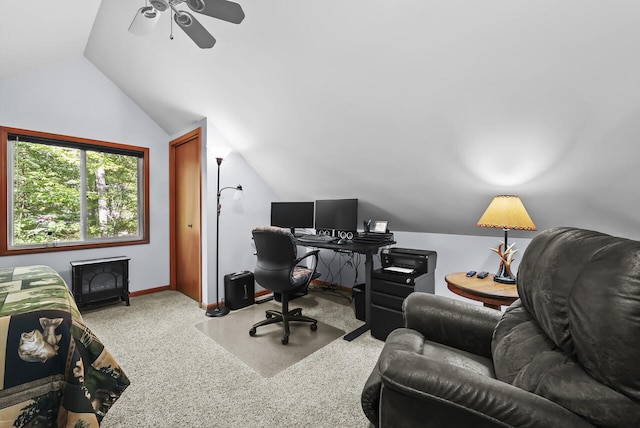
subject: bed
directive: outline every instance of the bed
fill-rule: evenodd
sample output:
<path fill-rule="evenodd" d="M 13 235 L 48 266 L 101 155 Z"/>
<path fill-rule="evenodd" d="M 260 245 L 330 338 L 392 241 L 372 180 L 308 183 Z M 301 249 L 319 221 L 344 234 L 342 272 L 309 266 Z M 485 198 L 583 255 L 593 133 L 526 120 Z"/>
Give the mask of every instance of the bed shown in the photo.
<path fill-rule="evenodd" d="M 118 364 L 99 340 L 84 323 L 69 288 L 56 271 L 47 266 L 24 266 L 0 269 L 0 427 L 98 427 L 107 412 L 129 384 L 129 380 Z"/>

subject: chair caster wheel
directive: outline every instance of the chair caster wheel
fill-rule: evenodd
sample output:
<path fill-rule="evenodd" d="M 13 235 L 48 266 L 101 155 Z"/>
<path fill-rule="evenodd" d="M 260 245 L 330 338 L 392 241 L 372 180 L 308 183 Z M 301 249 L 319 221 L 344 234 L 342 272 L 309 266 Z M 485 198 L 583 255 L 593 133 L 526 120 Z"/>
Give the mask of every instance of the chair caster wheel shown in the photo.
<path fill-rule="evenodd" d="M 283 345 L 287 345 L 289 341 L 289 337 L 287 336 L 283 336 L 281 340 L 281 342 Z"/>
<path fill-rule="evenodd" d="M 317 329 L 318 328 L 316 323 L 312 323 L 310 326 L 311 331 L 316 331 Z"/>
<path fill-rule="evenodd" d="M 250 328 L 249 335 L 253 337 L 253 335 L 254 337 L 256 333 L 256 329 L 254 328 L 252 328 L 251 330 Z"/>

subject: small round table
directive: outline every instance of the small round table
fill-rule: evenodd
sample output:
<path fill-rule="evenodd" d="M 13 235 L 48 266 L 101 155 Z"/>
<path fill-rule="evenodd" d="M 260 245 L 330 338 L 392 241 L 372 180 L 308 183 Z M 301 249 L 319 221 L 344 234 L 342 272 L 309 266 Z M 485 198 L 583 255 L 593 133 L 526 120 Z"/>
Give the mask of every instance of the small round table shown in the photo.
<path fill-rule="evenodd" d="M 508 306 L 519 298 L 515 284 L 504 284 L 493 281 L 494 274 L 491 274 L 481 280 L 475 276 L 471 277 L 467 277 L 465 272 L 457 272 L 447 275 L 445 278 L 449 290 L 458 295 L 474 300 L 482 302 L 487 307 L 500 310 L 501 306 Z"/>

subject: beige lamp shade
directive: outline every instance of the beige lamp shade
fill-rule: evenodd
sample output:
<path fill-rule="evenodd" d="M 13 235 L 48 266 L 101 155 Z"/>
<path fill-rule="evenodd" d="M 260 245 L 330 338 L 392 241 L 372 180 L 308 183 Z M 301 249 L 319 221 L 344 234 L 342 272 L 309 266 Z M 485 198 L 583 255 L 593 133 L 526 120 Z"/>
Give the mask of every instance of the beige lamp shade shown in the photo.
<path fill-rule="evenodd" d="M 519 196 L 513 195 L 496 195 L 493 199 L 477 223 L 477 227 L 497 228 L 519 230 L 526 230 L 535 231 L 536 227 L 526 210 Z"/>

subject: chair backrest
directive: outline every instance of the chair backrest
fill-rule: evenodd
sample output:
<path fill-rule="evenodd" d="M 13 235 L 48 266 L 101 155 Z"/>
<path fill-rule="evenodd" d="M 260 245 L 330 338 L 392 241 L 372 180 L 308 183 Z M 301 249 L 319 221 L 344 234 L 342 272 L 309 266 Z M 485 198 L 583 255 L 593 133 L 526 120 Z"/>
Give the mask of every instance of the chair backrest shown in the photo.
<path fill-rule="evenodd" d="M 262 226 L 254 229 L 252 233 L 257 253 L 257 259 L 254 274 L 256 282 L 263 287 L 272 291 L 281 292 L 295 287 L 291 280 L 292 270 L 295 266 L 295 262 L 297 257 L 297 247 L 295 239 L 288 229 L 269 226 Z"/>
<path fill-rule="evenodd" d="M 547 230 L 534 238 L 526 249 L 518 270 L 517 283 L 520 300 L 507 309 L 495 332 L 492 345 L 494 362 L 497 377 L 523 389 L 546 396 L 597 425 L 608 426 L 628 426 L 623 418 L 640 414 L 640 290 L 640 242 L 582 229 L 564 227 Z M 584 394 L 590 395 L 591 400 L 585 401 Z"/>

